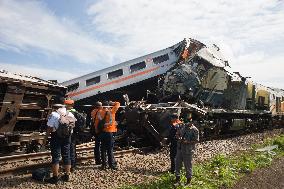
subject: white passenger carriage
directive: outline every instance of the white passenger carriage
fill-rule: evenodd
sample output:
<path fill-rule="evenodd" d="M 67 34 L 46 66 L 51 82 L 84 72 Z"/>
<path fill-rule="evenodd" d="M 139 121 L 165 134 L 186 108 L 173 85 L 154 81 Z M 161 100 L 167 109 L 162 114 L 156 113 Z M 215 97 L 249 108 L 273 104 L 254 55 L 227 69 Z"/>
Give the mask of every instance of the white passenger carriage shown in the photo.
<path fill-rule="evenodd" d="M 171 68 L 175 65 L 178 59 L 182 48 L 183 42 L 180 42 L 168 48 L 131 60 L 97 71 L 83 76 L 66 81 L 61 84 L 67 87 L 67 95 L 71 98 L 75 100 L 79 100 L 110 91 L 123 87 L 138 83 L 144 80 L 158 76 L 167 72 Z"/>

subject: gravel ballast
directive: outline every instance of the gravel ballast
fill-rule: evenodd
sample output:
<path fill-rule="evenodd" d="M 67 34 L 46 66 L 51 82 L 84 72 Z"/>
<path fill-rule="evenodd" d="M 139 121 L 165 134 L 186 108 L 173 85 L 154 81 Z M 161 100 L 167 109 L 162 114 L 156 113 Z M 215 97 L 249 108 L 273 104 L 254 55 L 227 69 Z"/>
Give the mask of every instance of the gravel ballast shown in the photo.
<path fill-rule="evenodd" d="M 132 154 L 126 155 L 117 159 L 119 169 L 116 172 L 108 169 L 103 171 L 91 161 L 79 166 L 77 170 L 72 175 L 72 180 L 69 182 L 59 182 L 58 186 L 49 184 L 33 181 L 30 174 L 26 174 L 6 177 L 0 179 L 0 188 L 115 188 L 123 186 L 123 185 L 136 184 L 143 182 L 148 182 L 157 178 L 161 173 L 166 172 L 169 168 L 169 153 L 167 148 L 161 151 L 144 154 Z M 282 132 L 280 128 L 272 131 L 266 131 L 263 133 L 254 133 L 229 139 L 208 141 L 197 144 L 194 158 L 194 162 L 200 162 L 209 159 L 215 155 L 221 153 L 226 154 L 230 154 L 245 150 L 250 149 L 252 144 L 257 143 L 262 143 L 266 138 L 278 135 Z"/>

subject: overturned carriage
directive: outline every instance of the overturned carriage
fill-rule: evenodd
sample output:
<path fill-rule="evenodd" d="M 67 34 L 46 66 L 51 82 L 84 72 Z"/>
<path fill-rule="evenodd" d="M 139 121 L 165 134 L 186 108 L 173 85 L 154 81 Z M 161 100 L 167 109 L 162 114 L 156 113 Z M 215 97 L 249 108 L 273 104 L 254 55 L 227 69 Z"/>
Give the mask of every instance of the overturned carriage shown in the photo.
<path fill-rule="evenodd" d="M 33 151 L 40 148 L 39 147 L 44 143 L 47 117 L 51 110 L 52 105 L 57 98 L 64 97 L 66 90 L 64 86 L 56 84 L 55 82 L 47 81 L 34 77 L 17 74 L 13 74 L 2 69 L 0 72 L 0 152 L 5 153 L 10 151 L 21 150 Z"/>

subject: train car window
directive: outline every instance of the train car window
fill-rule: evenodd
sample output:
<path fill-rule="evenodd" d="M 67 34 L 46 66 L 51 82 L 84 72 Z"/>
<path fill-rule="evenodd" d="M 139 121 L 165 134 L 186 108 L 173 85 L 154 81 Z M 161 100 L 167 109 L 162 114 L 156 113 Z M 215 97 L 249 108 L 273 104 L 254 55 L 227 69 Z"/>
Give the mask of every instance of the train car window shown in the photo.
<path fill-rule="evenodd" d="M 276 112 L 280 112 L 281 110 L 281 97 L 276 97 Z"/>
<path fill-rule="evenodd" d="M 169 60 L 169 58 L 168 54 L 166 54 L 153 58 L 153 60 L 154 64 L 158 64 L 163 62 Z"/>
<path fill-rule="evenodd" d="M 108 73 L 108 79 L 111 79 L 116 78 L 123 75 L 123 71 L 124 70 L 121 69 L 111 72 Z"/>
<path fill-rule="evenodd" d="M 262 107 L 265 105 L 265 97 L 261 96 L 259 96 L 258 99 L 258 104 L 261 108 Z"/>
<path fill-rule="evenodd" d="M 72 84 L 67 86 L 67 92 L 75 91 L 75 90 L 79 88 L 79 82 L 78 82 L 74 84 Z"/>
<path fill-rule="evenodd" d="M 100 76 L 96 76 L 96 77 L 86 80 L 86 86 L 88 86 L 96 84 L 100 82 Z"/>
<path fill-rule="evenodd" d="M 181 44 L 173 50 L 176 56 L 179 56 L 181 52 L 183 45 Z"/>
<path fill-rule="evenodd" d="M 130 66 L 130 69 L 131 73 L 132 73 L 145 68 L 146 66 L 146 65 L 145 61 L 141 62 L 140 62 Z"/>

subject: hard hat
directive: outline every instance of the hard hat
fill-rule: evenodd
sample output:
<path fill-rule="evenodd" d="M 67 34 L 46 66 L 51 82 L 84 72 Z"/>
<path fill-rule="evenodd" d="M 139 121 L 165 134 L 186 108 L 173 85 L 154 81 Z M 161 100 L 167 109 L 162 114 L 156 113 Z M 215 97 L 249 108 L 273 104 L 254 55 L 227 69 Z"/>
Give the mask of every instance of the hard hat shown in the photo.
<path fill-rule="evenodd" d="M 69 105 L 73 105 L 74 104 L 74 100 L 70 99 L 68 99 L 64 101 L 64 104 Z"/>

